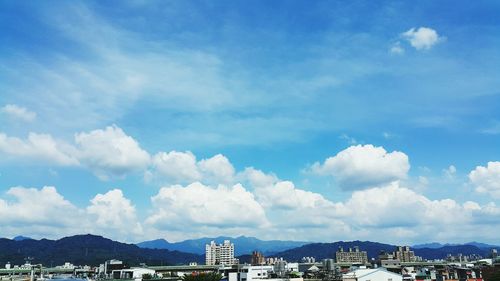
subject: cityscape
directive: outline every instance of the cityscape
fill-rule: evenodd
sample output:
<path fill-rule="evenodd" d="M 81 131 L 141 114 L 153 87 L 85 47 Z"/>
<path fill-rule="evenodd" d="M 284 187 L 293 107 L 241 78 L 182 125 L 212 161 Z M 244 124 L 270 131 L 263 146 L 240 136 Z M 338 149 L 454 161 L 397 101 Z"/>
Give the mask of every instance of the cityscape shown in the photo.
<path fill-rule="evenodd" d="M 476 281 L 500 281 L 500 35 L 500 0 L 0 0 L 0 281 Z"/>
<path fill-rule="evenodd" d="M 15 281 L 20 280 L 37 280 L 71 278 L 81 278 L 92 280 L 112 279 L 117 280 L 145 280 L 149 279 L 162 280 L 184 280 L 185 276 L 203 276 L 211 274 L 218 274 L 222 280 L 233 281 L 302 281 L 306 280 L 343 281 L 373 280 L 378 281 L 404 281 L 487 280 L 495 280 L 494 276 L 499 274 L 500 258 L 496 248 L 491 248 L 485 257 L 476 254 L 466 255 L 460 253 L 456 255 L 449 254 L 443 259 L 425 259 L 415 254 L 410 246 L 396 246 L 392 252 L 380 251 L 376 257 L 369 258 L 368 253 L 358 246 L 351 247 L 344 249 L 341 245 L 329 258 L 318 260 L 313 256 L 305 256 L 297 260 L 287 260 L 282 257 L 273 255 L 267 257 L 260 251 L 252 251 L 251 255 L 241 255 L 247 261 L 240 261 L 235 255 L 235 245 L 229 240 L 224 240 L 219 244 L 213 240 L 205 246 L 205 264 L 194 261 L 185 264 L 159 265 L 141 263 L 137 266 L 132 266 L 121 260 L 115 259 L 106 260 L 96 266 L 82 265 L 76 265 L 70 262 L 49 267 L 39 264 L 32 264 L 33 258 L 27 257 L 24 264 L 18 265 L 7 262 L 4 268 L 0 269 L 0 276 L 1 280 Z"/>

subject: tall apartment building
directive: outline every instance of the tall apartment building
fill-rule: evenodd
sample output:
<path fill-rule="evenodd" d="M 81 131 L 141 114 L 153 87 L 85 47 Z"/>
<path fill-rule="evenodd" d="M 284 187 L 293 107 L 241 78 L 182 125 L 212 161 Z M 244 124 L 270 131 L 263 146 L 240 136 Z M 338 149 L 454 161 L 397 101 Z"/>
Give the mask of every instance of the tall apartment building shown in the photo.
<path fill-rule="evenodd" d="M 265 258 L 262 253 L 257 251 L 253 251 L 252 253 L 251 264 L 254 265 L 261 265 L 265 264 Z"/>
<path fill-rule="evenodd" d="M 364 264 L 368 263 L 367 251 L 360 251 L 358 246 L 355 246 L 353 250 L 353 248 L 349 248 L 348 251 L 344 251 L 343 247 L 339 247 L 339 249 L 336 253 L 336 259 L 337 263 L 359 263 Z"/>
<path fill-rule="evenodd" d="M 234 258 L 234 244 L 229 241 L 230 240 L 226 240 L 221 244 L 216 244 L 215 241 L 211 241 L 211 243 L 206 245 L 206 265 L 216 265 L 221 264 L 228 265 L 237 264 L 238 260 Z"/>
<path fill-rule="evenodd" d="M 414 262 L 416 261 L 416 257 L 415 256 L 414 251 L 411 251 L 409 246 L 398 246 L 396 249 L 396 250 L 393 255 L 395 259 L 397 259 L 401 262 Z"/>

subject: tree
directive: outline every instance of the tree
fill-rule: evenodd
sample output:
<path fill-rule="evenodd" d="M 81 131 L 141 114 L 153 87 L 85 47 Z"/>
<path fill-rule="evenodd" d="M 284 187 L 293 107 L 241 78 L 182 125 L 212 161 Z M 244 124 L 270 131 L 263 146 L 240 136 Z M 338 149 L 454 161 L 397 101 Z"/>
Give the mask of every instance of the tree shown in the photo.
<path fill-rule="evenodd" d="M 212 272 L 208 273 L 201 273 L 188 275 L 184 275 L 181 279 L 184 281 L 219 281 L 222 279 L 222 275 L 218 273 Z"/>

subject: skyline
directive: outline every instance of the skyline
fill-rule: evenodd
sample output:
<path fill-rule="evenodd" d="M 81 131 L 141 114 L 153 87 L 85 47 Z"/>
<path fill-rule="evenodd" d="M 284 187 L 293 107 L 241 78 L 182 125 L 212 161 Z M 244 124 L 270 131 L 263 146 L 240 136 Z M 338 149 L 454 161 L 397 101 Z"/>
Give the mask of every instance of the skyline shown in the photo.
<path fill-rule="evenodd" d="M 500 110 L 500 68 L 499 2 L 489 1 L 474 4 L 452 1 L 422 1 L 416 4 L 399 1 L 337 1 L 257 2 L 203 1 L 167 2 L 30 1 L 0 3 L 0 18 L 3 28 L 0 38 L 0 237 L 58 238 L 73 234 L 90 233 L 133 243 L 162 237 L 169 241 L 215 236 L 253 236 L 265 240 L 274 239 L 312 241 L 364 240 L 411 245 L 428 242 L 461 243 L 475 241 L 499 245 L 495 231 L 500 225 Z"/>

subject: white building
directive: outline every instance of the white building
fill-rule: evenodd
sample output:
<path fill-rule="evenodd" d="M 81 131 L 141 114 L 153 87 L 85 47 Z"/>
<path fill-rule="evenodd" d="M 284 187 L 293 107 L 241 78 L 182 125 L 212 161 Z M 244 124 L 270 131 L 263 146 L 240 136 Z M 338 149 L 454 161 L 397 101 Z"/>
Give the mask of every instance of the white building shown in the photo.
<path fill-rule="evenodd" d="M 143 275 L 146 274 L 153 276 L 155 275 L 155 270 L 144 268 L 137 267 L 137 268 L 124 269 L 118 270 L 113 270 L 111 276 L 116 279 L 142 279 Z"/>
<path fill-rule="evenodd" d="M 402 281 L 402 275 L 397 274 L 386 270 L 383 268 L 379 268 L 377 269 L 358 269 L 343 275 L 343 281 Z"/>
<path fill-rule="evenodd" d="M 275 270 L 273 265 L 258 265 L 256 266 L 243 266 L 243 267 L 240 272 L 239 277 L 239 281 L 250 281 L 258 279 L 267 279 L 270 273 L 271 273 Z"/>
<path fill-rule="evenodd" d="M 297 272 L 299 271 L 299 267 L 298 263 L 287 263 L 283 261 L 279 261 L 274 265 L 258 265 L 254 266 L 248 265 L 243 266 L 240 270 L 239 276 L 239 280 L 231 280 L 231 278 L 227 281 L 253 281 L 262 279 L 266 279 L 266 281 L 287 280 L 302 280 L 302 278 L 270 278 L 271 274 L 277 273 L 277 266 L 281 265 L 282 267 L 283 273 Z"/>
<path fill-rule="evenodd" d="M 56 268 L 63 269 L 75 269 L 75 267 L 72 263 L 68 262 L 65 262 L 64 265 L 56 266 Z"/>
<path fill-rule="evenodd" d="M 211 241 L 211 243 L 206 245 L 206 265 L 228 265 L 237 264 L 238 260 L 234 258 L 234 244 L 229 241 L 230 240 L 226 240 L 221 244 L 216 244 L 215 241 Z"/>

